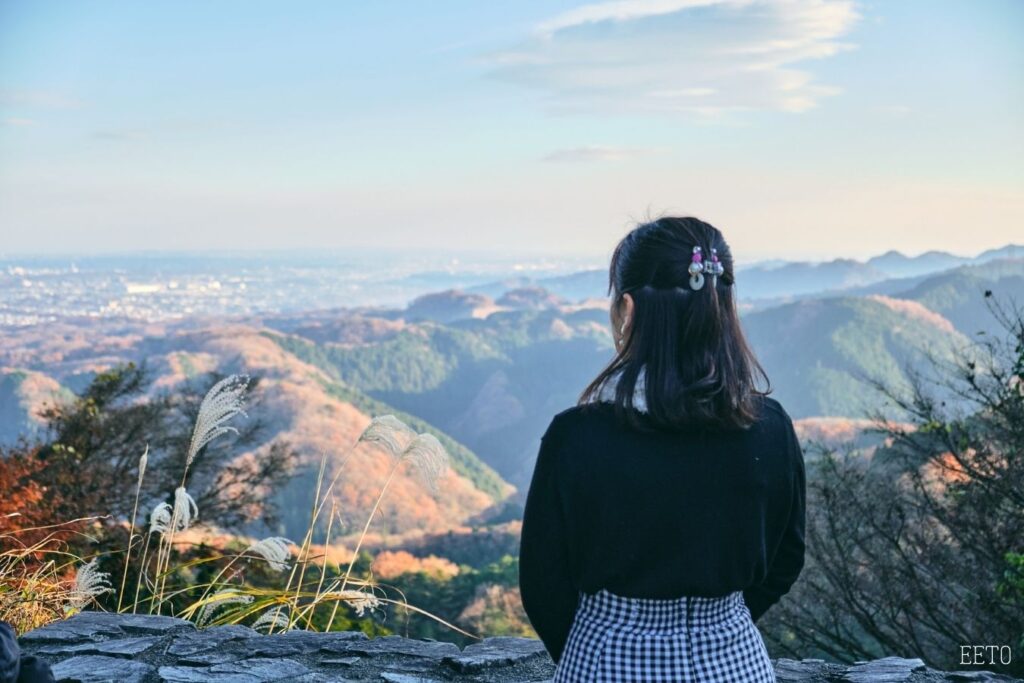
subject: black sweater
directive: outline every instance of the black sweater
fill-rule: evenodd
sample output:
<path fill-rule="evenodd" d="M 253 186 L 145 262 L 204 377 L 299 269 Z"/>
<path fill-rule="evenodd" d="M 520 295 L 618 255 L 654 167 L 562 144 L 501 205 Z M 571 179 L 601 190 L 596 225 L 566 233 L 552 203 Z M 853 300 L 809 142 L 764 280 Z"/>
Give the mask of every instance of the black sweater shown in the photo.
<path fill-rule="evenodd" d="M 644 598 L 676 598 L 684 595 L 714 597 L 740 590 L 755 621 L 790 589 L 804 565 L 805 477 L 803 457 L 790 418 L 777 401 L 765 397 L 758 422 L 745 431 L 638 431 L 617 420 L 611 403 L 596 403 L 572 408 L 556 415 L 544 434 L 525 506 L 520 552 L 520 590 L 526 614 L 554 660 L 559 661 L 576 611 L 579 591 L 593 593 L 603 588 L 619 595 Z"/>

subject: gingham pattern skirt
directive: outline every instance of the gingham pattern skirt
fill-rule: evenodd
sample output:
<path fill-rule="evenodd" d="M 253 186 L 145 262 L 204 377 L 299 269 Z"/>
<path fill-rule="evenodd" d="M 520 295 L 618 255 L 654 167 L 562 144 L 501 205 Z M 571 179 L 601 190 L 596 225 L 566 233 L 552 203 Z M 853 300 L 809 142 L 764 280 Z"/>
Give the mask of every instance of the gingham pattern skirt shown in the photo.
<path fill-rule="evenodd" d="M 777 681 L 762 639 L 739 592 L 717 598 L 687 597 L 671 599 L 627 598 L 602 589 L 594 594 L 581 593 L 574 621 L 552 683 L 768 683 Z"/>

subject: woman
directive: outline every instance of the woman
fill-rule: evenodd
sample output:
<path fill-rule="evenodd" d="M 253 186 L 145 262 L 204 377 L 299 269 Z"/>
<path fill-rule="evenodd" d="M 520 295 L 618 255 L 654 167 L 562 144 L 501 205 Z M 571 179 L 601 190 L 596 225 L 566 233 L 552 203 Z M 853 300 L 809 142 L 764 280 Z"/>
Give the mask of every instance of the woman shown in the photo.
<path fill-rule="evenodd" d="M 557 665 L 554 681 L 772 682 L 776 678 L 755 621 L 790 588 L 804 565 L 805 484 L 803 458 L 789 415 L 757 386 L 768 383 L 742 332 L 735 304 L 733 258 L 720 231 L 701 220 L 665 217 L 637 227 L 618 244 L 610 265 L 611 320 L 616 356 L 581 395 L 580 404 L 555 416 L 544 435 L 525 506 L 520 553 L 520 586 L 525 612 Z"/>

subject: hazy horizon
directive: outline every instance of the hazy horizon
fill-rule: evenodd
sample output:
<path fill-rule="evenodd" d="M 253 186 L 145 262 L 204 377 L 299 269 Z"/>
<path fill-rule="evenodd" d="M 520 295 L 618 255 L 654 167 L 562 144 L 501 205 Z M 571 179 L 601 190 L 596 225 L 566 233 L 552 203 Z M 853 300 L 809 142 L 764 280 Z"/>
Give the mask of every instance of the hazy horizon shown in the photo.
<path fill-rule="evenodd" d="M 600 251 L 514 250 L 480 248 L 476 249 L 420 248 L 381 246 L 330 247 L 322 248 L 307 247 L 210 249 L 198 250 L 172 249 L 137 249 L 66 252 L 54 251 L 0 251 L 0 262 L 80 260 L 84 261 L 135 257 L 147 259 L 185 259 L 208 260 L 218 259 L 239 260 L 249 259 L 286 260 L 308 258 L 314 263 L 326 260 L 365 257 L 374 255 L 437 261 L 442 260 L 457 265 L 478 265 L 488 263 L 535 262 L 592 262 L 593 267 L 606 267 L 615 241 Z M 970 259 L 992 250 L 1007 247 L 1024 248 L 1024 240 L 1011 241 L 971 251 L 960 251 L 935 248 L 925 248 L 915 251 L 895 249 L 860 249 L 859 254 L 837 251 L 798 259 L 774 256 L 753 256 L 739 254 L 736 261 L 740 267 L 749 267 L 768 262 L 780 261 L 818 263 L 852 259 L 863 263 L 894 251 L 912 259 L 931 253 L 943 253 L 960 258 Z"/>

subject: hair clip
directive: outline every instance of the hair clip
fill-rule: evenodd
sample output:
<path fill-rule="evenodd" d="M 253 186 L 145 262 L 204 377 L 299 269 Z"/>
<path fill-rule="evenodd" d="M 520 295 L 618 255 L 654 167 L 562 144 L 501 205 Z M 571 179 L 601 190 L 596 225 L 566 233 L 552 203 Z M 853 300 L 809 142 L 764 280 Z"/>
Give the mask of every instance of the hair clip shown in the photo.
<path fill-rule="evenodd" d="M 711 256 L 709 261 L 704 261 L 701 246 L 695 246 L 688 270 L 690 277 L 690 287 L 694 290 L 699 290 L 703 288 L 705 281 L 704 273 L 712 276 L 712 285 L 717 286 L 718 277 L 724 273 L 724 267 L 719 260 L 717 253 L 717 249 L 711 248 Z"/>
<path fill-rule="evenodd" d="M 717 249 L 713 248 L 711 250 L 712 255 L 710 263 L 706 264 L 705 272 L 710 272 L 713 278 L 712 282 L 713 286 L 717 287 L 717 283 L 718 277 L 724 273 L 724 267 L 719 261 L 717 253 Z"/>
<path fill-rule="evenodd" d="M 687 270 L 690 274 L 690 286 L 692 290 L 700 290 L 704 284 L 704 278 L 703 273 L 705 269 L 703 262 L 702 251 L 700 246 L 694 246 L 690 265 Z"/>

